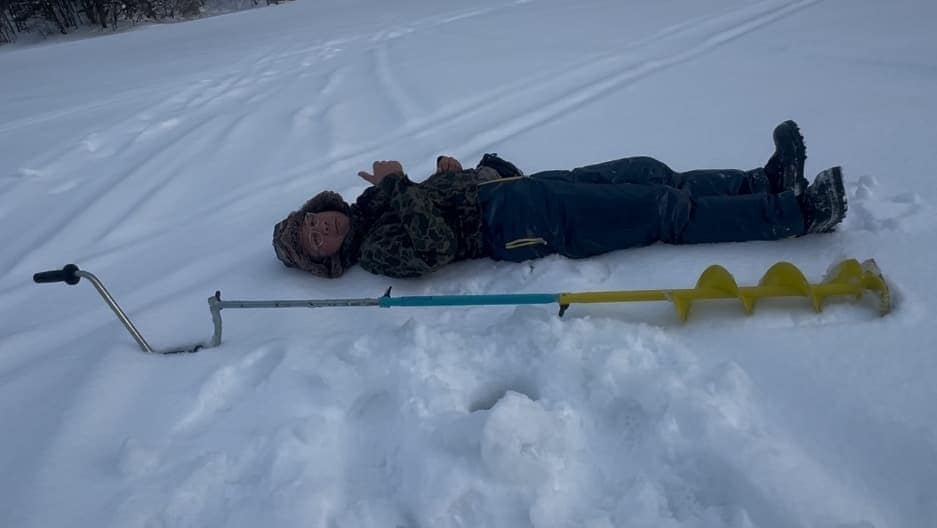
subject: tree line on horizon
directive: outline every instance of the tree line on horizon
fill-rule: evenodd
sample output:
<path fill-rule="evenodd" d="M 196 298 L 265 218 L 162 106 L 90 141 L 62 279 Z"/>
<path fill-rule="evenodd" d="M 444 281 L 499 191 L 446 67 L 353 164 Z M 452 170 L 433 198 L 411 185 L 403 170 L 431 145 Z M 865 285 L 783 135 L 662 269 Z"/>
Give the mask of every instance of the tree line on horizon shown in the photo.
<path fill-rule="evenodd" d="M 95 27 L 105 30 L 114 30 L 140 23 L 192 19 L 203 15 L 207 6 L 216 12 L 232 11 L 257 6 L 262 2 L 266 4 L 278 3 L 280 0 L 0 0 L 0 44 L 13 42 L 21 35 L 34 35 L 41 38 L 54 34 L 68 34 L 80 28 Z"/>

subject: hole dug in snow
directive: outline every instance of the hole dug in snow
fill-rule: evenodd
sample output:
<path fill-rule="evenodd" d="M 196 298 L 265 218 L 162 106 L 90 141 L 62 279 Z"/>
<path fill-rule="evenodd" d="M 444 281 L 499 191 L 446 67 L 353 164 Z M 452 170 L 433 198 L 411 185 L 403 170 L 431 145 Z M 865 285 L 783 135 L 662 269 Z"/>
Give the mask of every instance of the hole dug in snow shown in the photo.
<path fill-rule="evenodd" d="M 490 410 L 510 392 L 521 394 L 534 401 L 539 400 L 539 392 L 533 380 L 527 379 L 517 379 L 507 383 L 493 383 L 482 387 L 476 391 L 469 406 L 469 412 L 486 411 Z"/>

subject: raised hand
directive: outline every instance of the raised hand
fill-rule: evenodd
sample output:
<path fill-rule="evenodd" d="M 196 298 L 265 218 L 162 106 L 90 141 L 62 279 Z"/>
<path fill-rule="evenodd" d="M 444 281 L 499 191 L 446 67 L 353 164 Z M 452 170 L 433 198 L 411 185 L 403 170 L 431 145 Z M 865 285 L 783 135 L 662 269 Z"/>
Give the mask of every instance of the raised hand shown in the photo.
<path fill-rule="evenodd" d="M 458 160 L 452 157 L 446 156 L 439 156 L 437 159 L 437 168 L 436 173 L 459 172 L 463 170 L 462 166 Z"/>
<path fill-rule="evenodd" d="M 365 171 L 359 171 L 358 175 L 375 186 L 379 185 L 386 175 L 398 173 L 403 175 L 403 169 L 400 162 L 391 160 L 391 161 L 382 160 L 373 162 L 373 166 L 372 167 L 373 173 L 369 173 Z"/>

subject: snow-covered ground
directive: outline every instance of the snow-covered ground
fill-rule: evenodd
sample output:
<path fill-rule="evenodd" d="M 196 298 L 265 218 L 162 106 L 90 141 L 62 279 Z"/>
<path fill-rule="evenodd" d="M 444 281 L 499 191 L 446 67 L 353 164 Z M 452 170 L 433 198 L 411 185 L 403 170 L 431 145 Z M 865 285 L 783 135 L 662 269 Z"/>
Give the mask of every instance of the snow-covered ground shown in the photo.
<path fill-rule="evenodd" d="M 930 0 L 600 0 L 436 1 L 300 0 L 280 6 L 90 39 L 0 51 L 0 526 L 435 526 L 740 527 L 897 528 L 934 526 L 937 518 L 937 331 L 934 326 L 937 175 L 937 4 Z M 799 120 L 808 142 L 808 173 L 841 163 L 848 179 L 850 215 L 839 233 L 776 242 L 684 247 L 659 245 L 580 261 L 550 258 L 528 264 L 461 262 L 422 280 L 390 280 L 355 269 L 338 281 L 320 279 L 281 266 L 271 248 L 272 225 L 323 187 L 353 198 L 367 185 L 355 175 L 376 159 L 400 159 L 415 180 L 429 173 L 439 153 L 471 163 L 493 150 L 530 172 L 634 155 L 655 155 L 678 169 L 760 166 L 771 152 L 772 126 L 788 117 Z M 560 320 L 553 306 L 382 310 L 371 308 L 226 312 L 224 345 L 192 355 L 161 357 L 143 355 L 91 286 L 35 285 L 31 273 L 74 262 L 101 277 L 155 347 L 205 340 L 211 327 L 205 299 L 219 288 L 228 299 L 375 297 L 392 285 L 396 294 L 540 292 L 691 286 L 707 264 L 722 263 L 743 283 L 754 283 L 773 262 L 790 259 L 814 279 L 844 257 L 876 258 L 894 292 L 895 311 L 879 319 L 870 300 L 833 302 L 818 315 L 804 301 L 764 302 L 750 318 L 735 304 L 698 305 L 686 326 L 663 304 L 575 306 Z"/>

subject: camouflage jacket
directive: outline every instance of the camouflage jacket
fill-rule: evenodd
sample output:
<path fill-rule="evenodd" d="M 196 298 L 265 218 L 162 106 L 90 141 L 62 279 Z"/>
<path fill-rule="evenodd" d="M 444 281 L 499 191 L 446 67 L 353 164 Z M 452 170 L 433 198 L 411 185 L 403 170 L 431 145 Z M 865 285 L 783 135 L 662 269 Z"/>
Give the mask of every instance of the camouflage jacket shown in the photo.
<path fill-rule="evenodd" d="M 402 174 L 387 175 L 381 183 L 366 190 L 351 208 L 353 253 L 361 267 L 373 273 L 395 277 L 417 277 L 436 270 L 451 262 L 487 256 L 482 229 L 481 213 L 478 204 L 478 183 L 498 178 L 498 172 L 483 166 L 458 172 L 435 174 L 422 183 L 414 183 Z"/>

